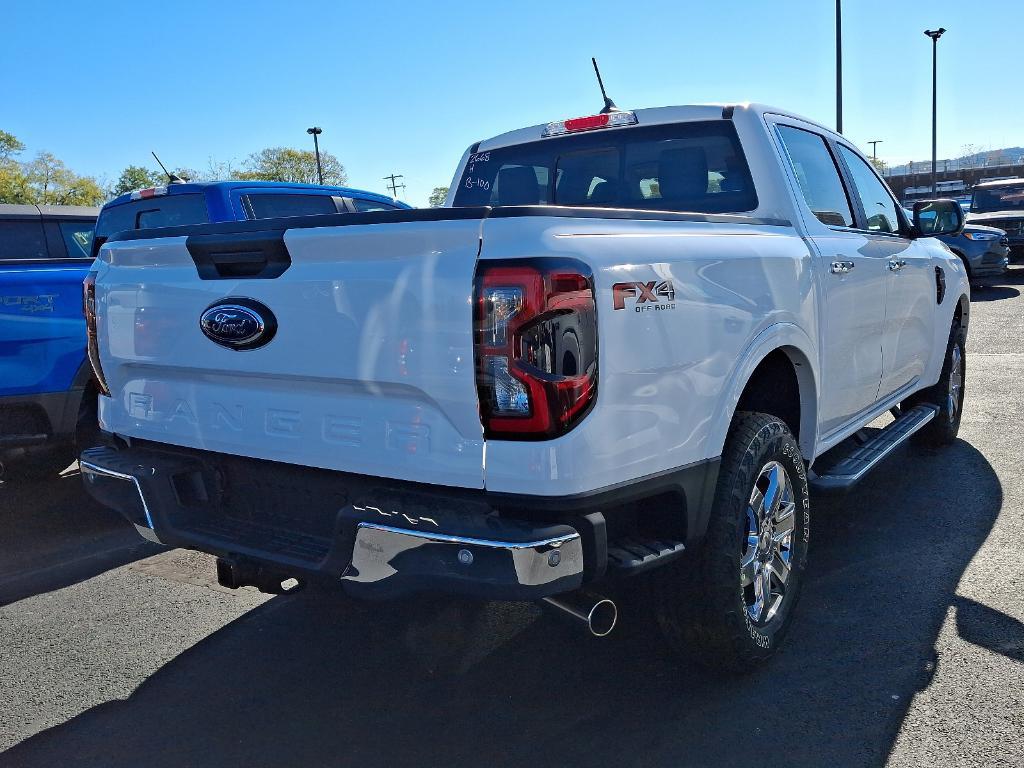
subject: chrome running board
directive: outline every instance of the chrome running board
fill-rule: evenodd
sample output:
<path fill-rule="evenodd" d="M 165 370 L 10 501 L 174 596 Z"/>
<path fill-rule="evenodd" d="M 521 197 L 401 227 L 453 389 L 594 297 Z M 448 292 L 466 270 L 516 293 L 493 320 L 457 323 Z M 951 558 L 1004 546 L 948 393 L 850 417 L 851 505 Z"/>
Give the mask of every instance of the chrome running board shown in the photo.
<path fill-rule="evenodd" d="M 809 483 L 812 490 L 827 493 L 839 493 L 849 490 L 894 450 L 933 419 L 938 413 L 937 406 L 919 405 L 901 413 L 898 418 L 836 463 L 832 465 L 823 473 L 810 478 Z"/>

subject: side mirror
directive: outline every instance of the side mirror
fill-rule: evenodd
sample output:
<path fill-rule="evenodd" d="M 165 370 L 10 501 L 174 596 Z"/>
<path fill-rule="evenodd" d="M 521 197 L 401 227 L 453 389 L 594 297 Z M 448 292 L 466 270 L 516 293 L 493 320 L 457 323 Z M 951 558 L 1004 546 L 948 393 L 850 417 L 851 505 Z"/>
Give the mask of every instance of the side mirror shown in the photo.
<path fill-rule="evenodd" d="M 965 222 L 965 218 L 962 208 L 956 201 L 946 199 L 915 202 L 913 210 L 913 222 L 916 235 L 920 237 L 931 237 L 941 235 L 958 235 L 963 229 Z"/>

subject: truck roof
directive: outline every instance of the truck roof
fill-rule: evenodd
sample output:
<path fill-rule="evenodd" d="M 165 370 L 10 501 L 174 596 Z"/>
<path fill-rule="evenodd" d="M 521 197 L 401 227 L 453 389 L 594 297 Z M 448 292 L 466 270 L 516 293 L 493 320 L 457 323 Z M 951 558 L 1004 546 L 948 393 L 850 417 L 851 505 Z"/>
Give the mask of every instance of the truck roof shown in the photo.
<path fill-rule="evenodd" d="M 96 219 L 100 209 L 96 207 L 43 205 L 0 204 L 0 218 L 32 218 L 41 217 L 51 219 L 61 218 L 68 219 Z"/>
<path fill-rule="evenodd" d="M 1014 177 L 1012 178 L 984 181 L 978 183 L 974 185 L 973 189 L 981 189 L 996 188 L 1008 186 L 1016 186 L 1024 183 L 1024 177 Z"/>
<path fill-rule="evenodd" d="M 758 116 L 769 114 L 783 115 L 804 121 L 831 135 L 836 135 L 831 129 L 815 121 L 790 111 L 763 104 L 745 102 L 747 103 L 687 105 L 668 106 L 630 110 L 637 116 L 637 125 L 655 125 L 689 121 L 727 119 L 744 112 Z M 544 138 L 542 134 L 548 124 L 544 123 L 506 132 L 480 142 L 477 151 L 482 151 L 534 141 Z M 630 126 L 604 128 L 604 130 L 621 130 Z M 559 121 L 565 117 L 552 118 Z"/>
<path fill-rule="evenodd" d="M 355 188 L 340 186 L 285 182 L 232 180 L 228 181 L 207 181 L 178 183 L 166 185 L 166 195 L 181 194 L 202 192 L 211 189 L 226 192 L 238 188 L 275 188 L 298 191 L 306 190 L 315 191 L 330 191 L 341 197 L 355 197 L 374 200 L 404 207 L 405 203 L 389 196 Z M 118 196 L 107 202 L 104 207 L 118 205 L 131 201 L 135 192 L 129 192 Z M 162 192 L 165 187 L 158 187 Z"/>

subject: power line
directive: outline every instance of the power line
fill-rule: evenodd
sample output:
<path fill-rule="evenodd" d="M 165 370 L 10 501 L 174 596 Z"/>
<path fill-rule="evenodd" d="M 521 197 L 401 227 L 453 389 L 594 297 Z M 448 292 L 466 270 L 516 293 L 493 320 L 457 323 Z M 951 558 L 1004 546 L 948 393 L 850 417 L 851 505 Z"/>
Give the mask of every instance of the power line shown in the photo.
<path fill-rule="evenodd" d="M 382 178 L 386 181 L 390 181 L 387 187 L 391 192 L 393 197 L 397 198 L 399 189 L 404 191 L 406 187 L 405 187 L 404 183 L 398 185 L 397 180 L 404 178 L 401 174 L 395 174 L 393 173 L 388 176 Z"/>

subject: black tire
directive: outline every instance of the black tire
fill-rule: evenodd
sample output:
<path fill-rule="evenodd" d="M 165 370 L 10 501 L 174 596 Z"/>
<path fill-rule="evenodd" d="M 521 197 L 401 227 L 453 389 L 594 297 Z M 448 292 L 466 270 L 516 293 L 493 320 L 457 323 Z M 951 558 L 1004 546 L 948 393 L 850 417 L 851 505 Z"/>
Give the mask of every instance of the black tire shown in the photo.
<path fill-rule="evenodd" d="M 9 466 L 5 465 L 4 480 L 35 482 L 47 481 L 56 477 L 76 460 L 82 449 L 99 445 L 101 433 L 98 423 L 96 390 L 90 386 L 85 389 L 77 417 L 75 434 L 70 441 L 66 439 L 58 444 L 46 446 L 32 451 L 9 462 Z"/>
<path fill-rule="evenodd" d="M 4 479 L 16 482 L 20 481 L 39 482 L 56 478 L 63 470 L 67 469 L 76 458 L 73 448 L 67 445 L 49 446 L 42 450 L 36 451 L 12 461 L 5 474 Z"/>
<path fill-rule="evenodd" d="M 708 665 L 735 671 L 748 671 L 765 662 L 779 647 L 792 621 L 806 566 L 809 537 L 810 509 L 806 472 L 799 448 L 788 427 L 778 418 L 763 413 L 739 412 L 735 417 L 724 448 L 714 503 L 707 531 L 694 562 L 675 565 L 653 575 L 658 622 L 668 642 L 682 655 L 696 651 L 698 660 Z M 786 471 L 792 507 L 788 578 L 777 588 L 785 590 L 774 611 L 765 613 L 763 622 L 752 619 L 750 600 L 755 584 L 743 586 L 744 561 L 762 550 L 753 548 L 747 535 L 754 519 L 750 502 L 755 483 L 762 480 L 765 470 L 773 471 L 776 464 Z M 764 533 L 770 541 L 775 536 L 774 526 Z M 775 578 L 769 568 L 769 584 Z M 754 537 L 754 541 L 763 542 L 765 537 Z"/>
<path fill-rule="evenodd" d="M 925 404 L 938 406 L 939 411 L 931 421 L 910 439 L 916 444 L 927 447 L 939 447 L 951 444 L 956 440 L 962 418 L 966 373 L 966 358 L 964 335 L 958 322 L 954 322 L 951 329 L 941 373 L 937 384 L 912 396 L 908 401 L 909 406 Z M 959 384 L 954 397 L 953 393 L 957 368 L 959 372 Z"/>
<path fill-rule="evenodd" d="M 75 445 L 75 460 L 82 451 L 100 445 L 102 433 L 98 421 L 98 393 L 93 385 L 88 385 L 84 392 L 76 424 Z"/>

